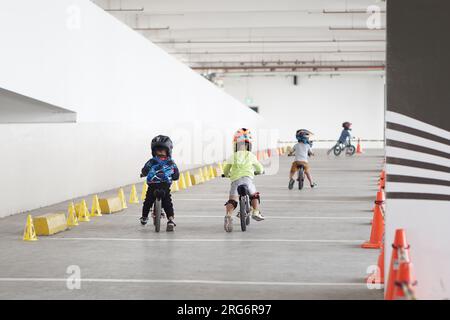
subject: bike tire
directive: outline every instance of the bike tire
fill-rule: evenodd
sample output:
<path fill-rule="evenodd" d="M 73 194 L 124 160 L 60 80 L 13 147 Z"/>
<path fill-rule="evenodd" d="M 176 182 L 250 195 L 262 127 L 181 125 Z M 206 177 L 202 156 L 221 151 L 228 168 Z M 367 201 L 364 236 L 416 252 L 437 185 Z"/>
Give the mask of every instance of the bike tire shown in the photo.
<path fill-rule="evenodd" d="M 302 166 L 299 170 L 298 175 L 298 186 L 299 190 L 302 190 L 304 185 L 304 169 Z"/>
<path fill-rule="evenodd" d="M 160 232 L 161 218 L 161 214 L 162 210 L 161 205 L 161 200 L 159 199 L 158 198 L 155 202 L 154 209 L 154 213 L 155 217 L 154 220 L 155 232 Z"/>
<path fill-rule="evenodd" d="M 239 201 L 240 201 L 240 209 L 239 207 L 240 213 L 240 219 L 241 229 L 244 233 L 246 231 L 247 223 L 246 224 L 247 213 L 247 209 L 246 211 L 247 205 L 245 197 L 241 197 Z"/>
<path fill-rule="evenodd" d="M 348 155 L 352 156 L 353 155 L 355 154 L 356 150 L 355 146 L 352 145 L 348 147 Z"/>
<path fill-rule="evenodd" d="M 335 156 L 339 156 L 341 154 L 342 150 L 343 149 L 339 146 L 335 146 L 333 149 L 333 152 Z"/>

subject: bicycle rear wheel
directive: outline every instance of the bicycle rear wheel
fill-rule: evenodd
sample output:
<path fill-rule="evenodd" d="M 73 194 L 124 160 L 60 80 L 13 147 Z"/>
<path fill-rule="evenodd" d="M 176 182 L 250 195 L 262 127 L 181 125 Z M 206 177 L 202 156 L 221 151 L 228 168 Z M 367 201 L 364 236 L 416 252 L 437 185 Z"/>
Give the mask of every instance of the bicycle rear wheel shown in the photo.
<path fill-rule="evenodd" d="M 155 232 L 159 232 L 160 231 L 161 217 L 162 208 L 161 207 L 161 201 L 162 200 L 158 199 L 155 201 L 154 208 L 154 220 Z"/>
<path fill-rule="evenodd" d="M 243 232 L 246 231 L 247 224 L 246 219 L 247 221 L 247 205 L 246 198 L 248 197 L 243 197 L 241 196 L 239 201 L 240 203 L 240 209 L 239 207 L 240 215 L 240 219 L 241 229 Z"/>
<path fill-rule="evenodd" d="M 334 147 L 333 152 L 335 156 L 339 156 L 341 154 L 342 148 L 338 145 Z"/>
<path fill-rule="evenodd" d="M 301 167 L 300 168 L 298 172 L 298 186 L 299 190 L 303 189 L 304 183 L 304 168 L 303 166 Z"/>

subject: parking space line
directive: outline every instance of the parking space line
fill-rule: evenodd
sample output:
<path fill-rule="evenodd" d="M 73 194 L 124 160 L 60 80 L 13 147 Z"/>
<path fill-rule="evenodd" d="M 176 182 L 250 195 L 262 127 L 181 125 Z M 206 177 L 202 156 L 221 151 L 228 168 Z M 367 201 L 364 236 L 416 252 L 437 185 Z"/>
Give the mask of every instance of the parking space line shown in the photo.
<path fill-rule="evenodd" d="M 268 281 L 244 281 L 222 280 L 212 280 L 190 279 L 132 279 L 86 278 L 81 278 L 79 281 L 89 283 L 130 283 L 137 284 L 135 283 L 147 284 L 151 283 L 156 284 L 190 284 L 223 285 L 236 285 L 277 286 L 357 286 L 359 287 L 368 285 L 363 282 L 290 282 Z M 69 280 L 66 278 L 25 278 L 0 278 L 0 282 L 65 282 Z"/>
<path fill-rule="evenodd" d="M 135 242 L 234 242 L 238 243 L 245 242 L 268 242 L 275 243 L 273 242 L 290 243 L 288 242 L 297 243 L 361 243 L 365 241 L 361 239 L 314 239 L 249 239 L 247 238 L 241 239 L 213 238 L 166 238 L 131 238 L 87 237 L 57 237 L 53 238 L 45 238 L 45 240 L 50 241 L 112 241 Z"/>
<path fill-rule="evenodd" d="M 358 220 L 362 219 L 363 220 L 368 220 L 372 219 L 372 216 L 355 216 L 357 217 L 345 216 L 341 217 L 333 216 L 328 217 L 326 216 L 265 216 L 265 220 L 273 220 L 277 219 L 286 220 L 304 220 L 302 219 L 308 220 L 312 220 L 316 219 L 321 220 L 351 220 L 353 219 Z M 217 219 L 219 218 L 223 219 L 224 215 L 183 215 L 179 213 L 176 216 L 177 219 L 184 218 L 213 218 Z M 120 216 L 124 217 L 128 216 L 129 217 L 141 217 L 141 214 L 130 214 L 126 215 L 120 215 Z"/>

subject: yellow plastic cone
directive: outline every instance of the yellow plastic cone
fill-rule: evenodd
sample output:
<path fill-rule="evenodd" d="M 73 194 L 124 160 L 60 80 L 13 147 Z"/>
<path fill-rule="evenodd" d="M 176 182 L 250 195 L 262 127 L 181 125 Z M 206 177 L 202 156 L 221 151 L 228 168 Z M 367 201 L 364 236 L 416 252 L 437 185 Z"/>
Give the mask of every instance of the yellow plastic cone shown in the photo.
<path fill-rule="evenodd" d="M 200 178 L 199 184 L 200 183 L 202 183 L 206 181 L 204 176 L 203 175 L 203 170 L 201 168 L 197 171 L 199 172 L 198 174 Z"/>
<path fill-rule="evenodd" d="M 82 222 L 86 222 L 90 221 L 88 208 L 85 200 L 82 200 L 82 201 L 79 207 L 79 212 L 78 221 Z"/>
<path fill-rule="evenodd" d="M 171 192 L 175 192 L 180 190 L 178 181 L 173 181 L 171 185 Z"/>
<path fill-rule="evenodd" d="M 191 176 L 189 171 L 188 170 L 185 174 L 185 182 L 186 188 L 191 187 L 192 187 L 192 183 Z"/>
<path fill-rule="evenodd" d="M 100 207 L 99 200 L 97 195 L 94 195 L 93 198 L 92 203 L 90 216 L 93 217 L 98 216 L 102 216 Z"/>
<path fill-rule="evenodd" d="M 119 188 L 118 192 L 118 196 L 120 199 L 122 203 L 122 208 L 125 209 L 127 208 L 127 205 L 124 192 L 123 189 L 124 188 Z"/>
<path fill-rule="evenodd" d="M 180 173 L 180 175 L 177 185 L 178 183 L 178 186 L 179 190 L 186 189 L 187 185 L 186 187 L 185 175 L 184 177 L 183 173 Z"/>
<path fill-rule="evenodd" d="M 211 179 L 216 177 L 215 171 L 214 170 L 212 166 L 210 164 L 209 169 L 209 175 Z"/>
<path fill-rule="evenodd" d="M 136 189 L 136 186 L 133 184 L 131 188 L 130 196 L 129 199 L 129 203 L 134 204 L 138 204 L 139 202 Z"/>
<path fill-rule="evenodd" d="M 72 226 L 76 226 L 78 225 L 78 221 L 77 216 L 75 211 L 75 207 L 73 202 L 71 202 L 68 207 L 68 213 L 67 224 L 70 228 Z"/>
<path fill-rule="evenodd" d="M 203 169 L 203 176 L 205 181 L 209 181 L 210 180 L 209 171 L 208 173 L 208 169 L 209 168 L 205 167 Z"/>
<path fill-rule="evenodd" d="M 26 226 L 25 226 L 23 238 L 24 241 L 37 241 L 38 239 L 36 235 L 36 234 L 33 222 L 32 217 L 31 215 L 28 215 L 27 218 Z"/>
<path fill-rule="evenodd" d="M 145 201 L 146 197 L 147 189 L 148 191 L 148 186 L 147 182 L 144 182 L 142 189 L 141 198 L 142 201 Z"/>

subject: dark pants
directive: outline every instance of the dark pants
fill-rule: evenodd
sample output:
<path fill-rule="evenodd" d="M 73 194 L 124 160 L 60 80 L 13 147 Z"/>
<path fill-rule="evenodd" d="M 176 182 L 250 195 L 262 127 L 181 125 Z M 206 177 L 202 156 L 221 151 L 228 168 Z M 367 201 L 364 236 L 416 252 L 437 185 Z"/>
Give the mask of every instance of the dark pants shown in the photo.
<path fill-rule="evenodd" d="M 152 184 L 148 184 L 148 189 L 146 194 L 146 198 L 143 205 L 142 214 L 143 217 L 148 217 L 151 208 L 156 200 L 156 198 L 154 194 L 155 190 L 160 189 L 164 191 L 165 195 L 161 200 L 162 204 L 162 207 L 168 218 L 174 216 L 174 212 L 173 205 L 171 197 L 170 188 L 170 184 L 166 183 L 156 183 Z"/>

